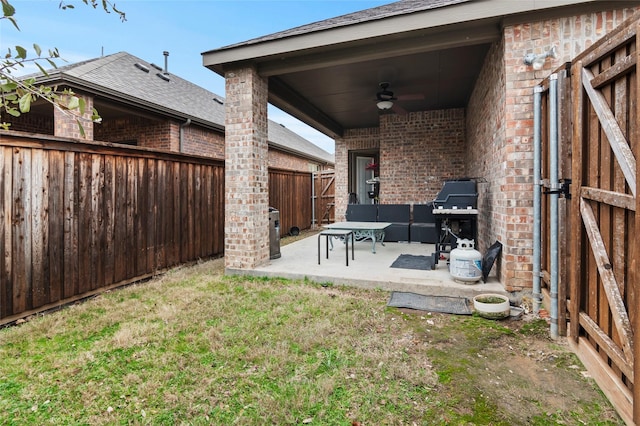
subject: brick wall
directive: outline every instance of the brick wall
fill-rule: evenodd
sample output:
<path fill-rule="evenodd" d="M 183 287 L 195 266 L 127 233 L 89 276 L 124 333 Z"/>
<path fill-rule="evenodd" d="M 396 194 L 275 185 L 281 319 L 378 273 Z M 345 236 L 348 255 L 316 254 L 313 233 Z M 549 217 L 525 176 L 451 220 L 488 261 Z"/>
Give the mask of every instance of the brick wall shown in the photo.
<path fill-rule="evenodd" d="M 7 122 L 11 124 L 10 130 L 15 131 L 53 135 L 54 131 L 53 112 L 53 106 L 48 106 L 44 107 L 40 107 L 37 112 L 32 110 L 32 111 L 26 114 L 22 114 L 18 117 L 14 117 L 7 114 L 3 115 L 3 119 Z M 42 109 L 46 109 L 47 113 L 41 113 Z"/>
<path fill-rule="evenodd" d="M 380 115 L 380 128 L 362 129 L 353 129 L 346 131 L 343 138 L 336 140 L 336 151 L 335 155 L 336 169 L 336 220 L 344 220 L 348 199 L 349 188 L 348 175 L 349 151 L 378 149 L 380 161 L 379 175 L 380 179 L 380 204 L 406 203 L 413 204 L 426 202 L 433 199 L 441 189 L 444 180 L 455 178 L 466 177 L 465 158 L 465 116 L 463 108 L 448 110 L 417 112 L 404 115 L 388 114 Z"/>
<path fill-rule="evenodd" d="M 349 190 L 348 173 L 349 152 L 353 150 L 361 150 L 376 149 L 380 147 L 380 128 L 370 128 L 366 129 L 347 129 L 343 137 L 335 140 L 335 221 L 344 221 L 348 199 Z"/>
<path fill-rule="evenodd" d="M 477 178 L 478 202 L 478 238 L 477 247 L 483 254 L 494 241 L 499 241 L 505 244 L 505 208 L 506 198 L 503 192 L 505 168 L 505 125 L 504 121 L 506 104 L 505 97 L 505 75 L 503 57 L 505 43 L 498 43 L 493 46 L 488 53 L 485 63 L 476 84 L 467 109 L 467 136 L 465 158 L 469 175 Z M 499 274 L 502 269 L 500 259 L 497 263 Z M 505 284 L 505 277 L 501 275 L 501 281 Z M 507 248 L 503 247 L 506 253 Z"/>
<path fill-rule="evenodd" d="M 290 153 L 278 150 L 270 147 L 268 155 L 268 163 L 270 167 L 287 170 L 315 172 L 316 171 L 326 170 L 327 166 L 319 162 L 310 160 Z"/>
<path fill-rule="evenodd" d="M 394 114 L 385 114 L 380 117 L 380 204 L 408 203 L 423 203 L 433 200 L 442 187 L 443 181 L 447 179 L 466 177 L 464 150 L 465 136 L 464 109 L 453 109 L 449 110 L 429 111 L 400 115 Z"/>
<path fill-rule="evenodd" d="M 468 107 L 467 163 L 470 174 L 482 177 L 486 182 L 479 185 L 480 229 L 479 245 L 481 252 L 496 239 L 504 244 L 499 276 L 507 290 L 518 290 L 532 287 L 532 246 L 533 220 L 532 216 L 533 166 L 532 140 L 533 130 L 533 87 L 564 63 L 570 60 L 633 14 L 634 9 L 622 9 L 508 26 L 504 27 L 504 38 L 489 54 Z M 526 53 L 540 54 L 548 50 L 553 46 L 557 47 L 558 59 L 548 59 L 543 69 L 536 71 L 522 63 Z"/>
<path fill-rule="evenodd" d="M 93 128 L 94 124 L 91 119 L 93 107 L 93 97 L 76 92 L 76 97 L 84 99 L 85 103 L 85 112 L 80 118 L 77 111 L 64 111 L 58 108 L 53 108 L 54 132 L 54 136 L 65 137 L 75 139 L 79 139 L 94 140 Z M 79 123 L 80 122 L 85 135 L 82 135 Z"/>
<path fill-rule="evenodd" d="M 224 151 L 225 137 L 223 132 L 216 132 L 192 124 L 183 128 L 183 151 L 184 153 L 211 157 L 219 159 L 224 159 Z"/>

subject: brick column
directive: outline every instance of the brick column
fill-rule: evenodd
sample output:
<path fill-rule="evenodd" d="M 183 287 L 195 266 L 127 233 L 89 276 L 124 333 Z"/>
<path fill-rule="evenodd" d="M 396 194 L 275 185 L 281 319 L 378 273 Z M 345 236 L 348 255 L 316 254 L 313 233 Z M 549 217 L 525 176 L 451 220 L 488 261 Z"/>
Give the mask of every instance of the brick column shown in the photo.
<path fill-rule="evenodd" d="M 254 68 L 239 68 L 226 71 L 225 77 L 226 84 L 225 155 L 225 268 L 230 269 L 250 269 L 269 261 L 268 180 L 268 139 L 267 100 L 268 88 L 266 79 L 259 76 Z"/>
<path fill-rule="evenodd" d="M 64 112 L 54 107 L 54 136 L 57 136 L 78 139 L 93 140 L 94 138 L 93 123 L 91 119 L 93 108 L 93 97 L 76 93 L 75 96 L 84 99 L 85 103 L 85 112 L 80 120 L 85 134 L 86 135 L 82 136 L 77 120 L 78 116 L 78 110 Z"/>

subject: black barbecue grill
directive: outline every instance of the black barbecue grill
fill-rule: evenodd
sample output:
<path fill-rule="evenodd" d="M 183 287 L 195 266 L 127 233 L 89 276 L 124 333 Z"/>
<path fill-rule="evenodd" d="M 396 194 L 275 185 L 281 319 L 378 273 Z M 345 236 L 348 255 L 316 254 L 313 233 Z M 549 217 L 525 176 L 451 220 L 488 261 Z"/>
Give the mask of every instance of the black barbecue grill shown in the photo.
<path fill-rule="evenodd" d="M 477 240 L 477 201 L 478 195 L 475 181 L 470 179 L 446 180 L 442 189 L 433 201 L 434 207 L 433 212 L 436 223 L 436 228 L 440 233 L 433 259 L 432 266 L 436 264 L 443 253 L 449 253 L 456 245 L 457 239 L 466 239 Z"/>

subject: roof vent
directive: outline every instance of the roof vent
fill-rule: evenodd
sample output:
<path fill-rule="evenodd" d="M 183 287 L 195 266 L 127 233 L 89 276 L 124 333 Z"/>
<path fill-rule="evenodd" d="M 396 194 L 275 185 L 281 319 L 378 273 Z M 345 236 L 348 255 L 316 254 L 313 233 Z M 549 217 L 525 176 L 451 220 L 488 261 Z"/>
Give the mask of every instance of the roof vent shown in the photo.
<path fill-rule="evenodd" d="M 163 53 L 164 57 L 164 74 L 169 74 L 168 69 L 168 59 L 169 53 L 168 51 L 164 51 Z"/>
<path fill-rule="evenodd" d="M 158 71 L 162 71 L 163 70 L 162 67 L 159 66 L 153 63 L 151 63 L 151 66 L 158 70 Z"/>
<path fill-rule="evenodd" d="M 168 75 L 161 73 L 156 73 L 157 76 L 162 79 L 168 82 L 170 79 L 169 75 Z"/>
<path fill-rule="evenodd" d="M 150 71 L 149 68 L 139 63 L 135 63 L 134 66 L 142 71 L 146 72 L 147 74 Z"/>
<path fill-rule="evenodd" d="M 224 103 L 223 101 L 216 97 L 215 98 L 214 96 L 213 101 L 221 105 L 225 104 Z"/>

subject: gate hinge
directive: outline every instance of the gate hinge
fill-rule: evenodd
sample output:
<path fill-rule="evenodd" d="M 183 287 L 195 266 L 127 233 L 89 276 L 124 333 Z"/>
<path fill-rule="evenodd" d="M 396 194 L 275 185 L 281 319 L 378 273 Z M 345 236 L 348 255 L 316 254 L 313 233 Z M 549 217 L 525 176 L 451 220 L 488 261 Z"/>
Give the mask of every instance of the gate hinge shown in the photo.
<path fill-rule="evenodd" d="M 567 178 L 563 179 L 561 179 L 559 183 L 560 183 L 559 189 L 547 190 L 548 191 L 543 191 L 543 194 L 558 194 L 562 197 L 563 196 L 567 199 L 571 199 L 570 187 L 571 183 L 571 179 Z M 557 188 L 557 184 L 556 187 Z"/>

